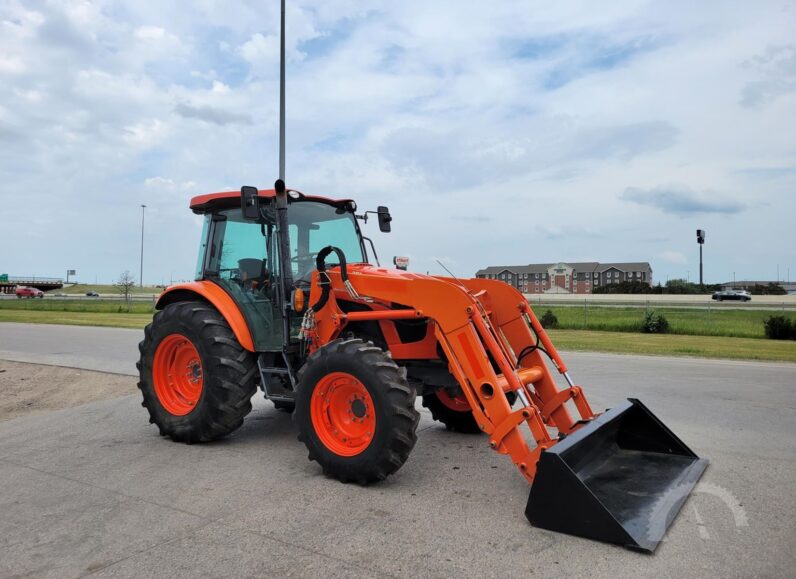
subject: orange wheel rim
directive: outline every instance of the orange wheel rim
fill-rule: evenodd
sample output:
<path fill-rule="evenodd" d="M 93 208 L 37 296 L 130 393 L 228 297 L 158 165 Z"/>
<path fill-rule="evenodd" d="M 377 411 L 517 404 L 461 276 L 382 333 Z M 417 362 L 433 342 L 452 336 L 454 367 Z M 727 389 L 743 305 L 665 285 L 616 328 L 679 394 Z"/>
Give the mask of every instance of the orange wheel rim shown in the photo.
<path fill-rule="evenodd" d="M 451 396 L 443 389 L 438 389 L 436 392 L 437 397 L 443 405 L 452 410 L 459 412 L 468 412 L 472 410 L 469 403 L 462 393 L 456 396 Z"/>
<path fill-rule="evenodd" d="M 313 427 L 323 445 L 335 454 L 348 457 L 360 454 L 369 446 L 375 434 L 376 420 L 373 401 L 368 391 L 362 383 L 352 375 L 344 372 L 333 372 L 323 377 L 315 386 L 312 397 L 310 410 Z"/>
<path fill-rule="evenodd" d="M 183 335 L 174 333 L 167 336 L 160 342 L 155 352 L 153 364 L 153 378 L 155 392 L 163 408 L 171 414 L 177 416 L 182 416 L 191 412 L 199 401 L 203 387 L 203 371 L 199 354 L 196 348 L 190 340 Z"/>

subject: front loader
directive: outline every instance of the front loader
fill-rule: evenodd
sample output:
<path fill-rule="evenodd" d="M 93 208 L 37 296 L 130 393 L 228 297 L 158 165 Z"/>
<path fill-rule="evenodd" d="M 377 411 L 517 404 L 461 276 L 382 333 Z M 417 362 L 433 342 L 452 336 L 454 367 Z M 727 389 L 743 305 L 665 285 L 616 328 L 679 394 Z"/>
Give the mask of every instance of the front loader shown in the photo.
<path fill-rule="evenodd" d="M 170 286 L 158 300 L 156 314 L 140 345 L 140 384 L 144 404 L 161 434 L 186 443 L 210 441 L 235 431 L 251 408 L 251 397 L 258 388 L 280 409 L 292 411 L 300 440 L 327 475 L 345 482 L 375 483 L 396 472 L 408 459 L 416 440 L 416 396 L 450 430 L 483 433 L 484 444 L 507 456 L 532 487 L 525 513 L 532 525 L 652 552 L 707 466 L 638 400 L 630 399 L 601 414 L 594 411 L 524 297 L 515 288 L 496 280 L 439 277 L 380 267 L 371 241 L 363 236 L 359 224 L 375 213 L 382 231 L 389 231 L 391 218 L 386 207 L 359 215 L 354 200 L 316 197 L 289 190 L 280 179 L 273 190 L 244 189 L 195 197 L 190 208 L 205 218 L 195 282 Z M 567 384 L 559 389 L 552 367 Z"/>

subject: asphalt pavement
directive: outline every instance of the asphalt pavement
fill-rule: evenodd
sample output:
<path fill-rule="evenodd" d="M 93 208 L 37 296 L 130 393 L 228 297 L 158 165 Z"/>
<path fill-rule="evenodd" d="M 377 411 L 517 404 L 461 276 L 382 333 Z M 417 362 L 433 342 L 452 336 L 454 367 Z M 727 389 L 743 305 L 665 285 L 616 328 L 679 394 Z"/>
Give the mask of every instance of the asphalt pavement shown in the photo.
<path fill-rule="evenodd" d="M 418 443 L 403 469 L 383 483 L 364 488 L 326 479 L 298 441 L 290 418 L 260 399 L 240 430 L 220 442 L 188 446 L 159 437 L 135 395 L 0 423 L 0 576 L 100 576 L 493 577 L 561 576 L 622 577 L 640 576 L 791 577 L 796 564 L 796 364 L 746 362 L 573 353 L 565 356 L 573 376 L 584 388 L 595 408 L 604 408 L 627 396 L 639 397 L 696 452 L 712 463 L 654 556 L 530 527 L 523 514 L 529 489 L 507 458 L 489 450 L 484 436 L 448 433 L 423 408 Z M 0 358 L 132 374 L 142 331 L 0 323 Z"/>

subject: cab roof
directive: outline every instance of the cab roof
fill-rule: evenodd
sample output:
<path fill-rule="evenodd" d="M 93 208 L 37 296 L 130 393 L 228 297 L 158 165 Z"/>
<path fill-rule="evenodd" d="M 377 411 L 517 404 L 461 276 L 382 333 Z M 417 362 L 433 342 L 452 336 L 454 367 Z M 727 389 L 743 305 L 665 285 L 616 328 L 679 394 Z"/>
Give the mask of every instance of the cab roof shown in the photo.
<path fill-rule="evenodd" d="M 200 195 L 192 198 L 190 202 L 190 207 L 194 213 L 205 213 L 210 212 L 216 209 L 228 208 L 240 205 L 240 201 L 241 195 L 240 191 L 227 191 Z M 335 205 L 344 205 L 354 200 L 348 199 L 335 199 L 318 196 L 307 195 L 295 190 L 288 190 L 288 194 L 294 193 L 298 193 L 300 199 L 313 201 L 317 201 Z M 259 198 L 273 198 L 276 194 L 274 189 L 257 190 Z"/>

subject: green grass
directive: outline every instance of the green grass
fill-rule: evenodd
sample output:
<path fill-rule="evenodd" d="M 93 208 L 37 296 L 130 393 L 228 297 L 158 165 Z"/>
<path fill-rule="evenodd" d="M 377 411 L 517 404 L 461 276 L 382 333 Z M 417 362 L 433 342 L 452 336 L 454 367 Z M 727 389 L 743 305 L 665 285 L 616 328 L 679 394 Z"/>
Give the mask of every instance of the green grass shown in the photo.
<path fill-rule="evenodd" d="M 37 311 L 14 309 L 0 309 L 0 322 L 10 322 L 91 326 L 115 327 L 141 329 L 152 320 L 152 313 L 121 313 L 111 312 L 107 313 L 87 312 L 77 312 L 50 310 Z"/>
<path fill-rule="evenodd" d="M 558 330 L 548 331 L 557 349 L 568 350 L 650 355 L 687 356 L 709 358 L 796 362 L 796 341 L 763 340 L 754 338 L 732 338 L 709 336 L 665 335 L 575 330 Z"/>
<path fill-rule="evenodd" d="M 93 291 L 105 296 L 122 296 L 117 287 L 111 284 L 76 284 L 72 286 L 46 292 L 49 294 L 56 294 L 79 295 L 84 296 L 86 292 Z M 164 290 L 161 288 L 157 288 L 150 286 L 140 287 L 136 286 L 130 289 L 132 294 L 141 295 L 158 295 Z"/>
<path fill-rule="evenodd" d="M 108 300 L 97 298 L 81 300 L 69 299 L 44 299 L 6 299 L 0 300 L 0 312 L 11 311 L 46 312 L 88 312 L 92 313 L 141 314 L 147 313 L 151 316 L 154 309 L 154 302 L 150 300 L 131 301 L 128 312 L 128 307 L 124 300 Z"/>
<path fill-rule="evenodd" d="M 763 340 L 763 319 L 778 312 L 735 310 L 711 312 L 712 319 L 705 320 L 706 312 L 686 309 L 663 310 L 675 331 L 725 332 L 725 336 L 707 335 L 649 335 L 635 331 L 644 310 L 629 308 L 589 308 L 589 330 L 575 329 L 550 330 L 550 334 L 557 348 L 564 350 L 598 351 L 619 353 L 796 362 L 796 341 Z M 133 302 L 129 314 L 123 302 L 98 299 L 92 300 L 12 300 L 0 300 L 0 322 L 13 322 L 116 327 L 142 329 L 153 317 L 153 305 L 151 301 Z M 567 307 L 552 307 L 563 327 L 583 325 L 582 308 Z M 630 327 L 633 332 L 621 331 Z M 546 308 L 536 314 L 541 315 Z"/>
<path fill-rule="evenodd" d="M 659 308 L 655 310 L 664 315 L 670 324 L 672 334 L 753 338 L 765 338 L 763 321 L 772 315 L 785 315 L 796 320 L 796 315 L 775 310 L 758 310 L 703 308 Z M 536 306 L 534 310 L 539 318 L 549 309 L 558 317 L 559 329 L 586 330 L 637 333 L 641 331 L 641 327 L 645 312 L 644 308 L 623 307 L 543 306 Z"/>

